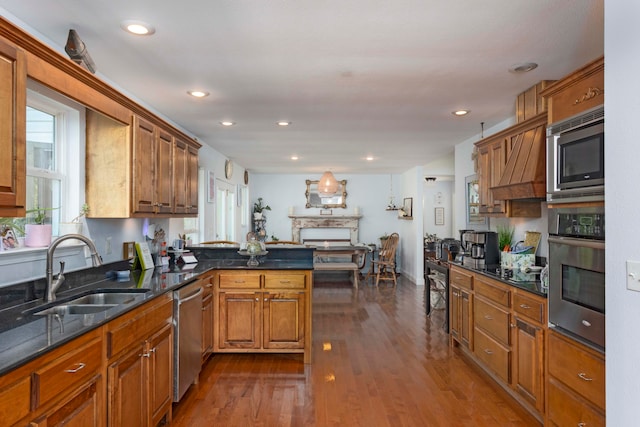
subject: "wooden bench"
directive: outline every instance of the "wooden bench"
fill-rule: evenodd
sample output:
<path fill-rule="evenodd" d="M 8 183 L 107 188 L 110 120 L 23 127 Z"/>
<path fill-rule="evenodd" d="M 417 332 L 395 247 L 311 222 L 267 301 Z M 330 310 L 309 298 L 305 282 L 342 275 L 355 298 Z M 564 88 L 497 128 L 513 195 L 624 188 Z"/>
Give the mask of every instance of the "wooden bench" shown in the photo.
<path fill-rule="evenodd" d="M 352 271 L 353 275 L 353 287 L 357 289 L 358 287 L 359 266 L 353 262 L 314 262 L 314 270 L 319 271 Z"/>

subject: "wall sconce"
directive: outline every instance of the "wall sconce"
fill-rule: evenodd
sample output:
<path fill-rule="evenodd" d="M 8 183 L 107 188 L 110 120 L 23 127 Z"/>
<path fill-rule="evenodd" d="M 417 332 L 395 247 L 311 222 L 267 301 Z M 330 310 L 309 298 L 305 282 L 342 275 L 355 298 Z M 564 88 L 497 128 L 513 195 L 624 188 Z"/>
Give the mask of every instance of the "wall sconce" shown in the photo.
<path fill-rule="evenodd" d="M 328 197 L 334 195 L 338 190 L 339 184 L 334 176 L 331 171 L 326 171 L 321 177 L 318 183 L 318 192 L 320 196 L 324 197 Z"/>

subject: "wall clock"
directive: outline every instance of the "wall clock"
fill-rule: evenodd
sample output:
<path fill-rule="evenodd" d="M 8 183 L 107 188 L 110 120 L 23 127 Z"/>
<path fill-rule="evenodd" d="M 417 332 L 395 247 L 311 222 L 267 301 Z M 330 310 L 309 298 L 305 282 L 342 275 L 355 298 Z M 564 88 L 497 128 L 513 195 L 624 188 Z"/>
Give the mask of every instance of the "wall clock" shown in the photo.
<path fill-rule="evenodd" d="M 244 184 L 247 185 L 249 181 L 249 175 L 248 171 L 245 170 L 244 173 Z"/>
<path fill-rule="evenodd" d="M 231 179 L 233 172 L 233 164 L 231 160 L 226 160 L 225 165 L 225 176 L 227 179 Z"/>

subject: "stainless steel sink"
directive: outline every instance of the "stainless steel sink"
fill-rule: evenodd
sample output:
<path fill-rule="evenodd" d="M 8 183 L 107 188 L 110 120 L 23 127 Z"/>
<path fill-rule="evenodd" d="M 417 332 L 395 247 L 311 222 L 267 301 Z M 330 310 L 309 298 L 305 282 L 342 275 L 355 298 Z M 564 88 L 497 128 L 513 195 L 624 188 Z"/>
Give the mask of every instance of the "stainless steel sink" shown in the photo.
<path fill-rule="evenodd" d="M 79 297 L 69 301 L 65 301 L 33 313 L 36 315 L 41 315 L 56 314 L 61 316 L 66 315 L 82 315 L 102 312 L 117 306 L 130 304 L 144 299 L 143 293 L 149 290 L 137 289 L 127 289 L 113 292 L 105 291 L 100 291 Z"/>
<path fill-rule="evenodd" d="M 136 301 L 136 298 L 140 299 L 140 294 L 132 293 L 111 293 L 102 292 L 98 293 L 90 294 L 65 303 L 63 304 L 72 305 L 82 304 L 93 305 L 107 305 L 111 304 L 115 305 L 122 304 L 127 304 Z"/>
<path fill-rule="evenodd" d="M 82 315 L 102 312 L 117 306 L 119 304 L 62 304 L 35 313 L 35 315 L 45 315 L 54 314 L 62 316 L 67 315 Z"/>

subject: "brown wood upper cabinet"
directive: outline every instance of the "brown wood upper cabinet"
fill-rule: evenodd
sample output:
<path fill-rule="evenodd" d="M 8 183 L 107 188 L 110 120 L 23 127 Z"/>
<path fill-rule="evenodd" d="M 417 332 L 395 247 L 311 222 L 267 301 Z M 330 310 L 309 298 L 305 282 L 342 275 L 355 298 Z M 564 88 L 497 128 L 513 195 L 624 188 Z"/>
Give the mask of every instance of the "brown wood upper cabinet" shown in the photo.
<path fill-rule="evenodd" d="M 476 143 L 480 207 L 480 214 L 513 217 L 539 217 L 541 213 L 540 199 L 544 199 L 546 190 L 546 163 L 545 152 L 546 113 L 541 113 L 528 120 L 522 122 Z"/>
<path fill-rule="evenodd" d="M 199 145 L 178 137 L 165 129 L 141 117 L 133 116 L 131 124 L 122 123 L 95 111 L 87 110 L 86 170 L 86 199 L 91 208 L 90 216 L 96 218 L 113 218 L 146 217 L 151 215 L 168 216 L 189 216 L 197 214 L 198 160 L 198 151 Z M 108 194 L 114 197 L 104 197 Z"/>
<path fill-rule="evenodd" d="M 25 216 L 26 190 L 26 165 L 25 161 L 26 153 L 26 66 L 25 55 L 23 51 L 0 37 L 0 118 L 0 150 L 1 154 L 0 159 L 0 216 L 8 217 Z"/>

